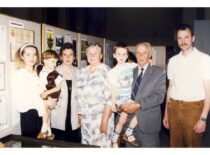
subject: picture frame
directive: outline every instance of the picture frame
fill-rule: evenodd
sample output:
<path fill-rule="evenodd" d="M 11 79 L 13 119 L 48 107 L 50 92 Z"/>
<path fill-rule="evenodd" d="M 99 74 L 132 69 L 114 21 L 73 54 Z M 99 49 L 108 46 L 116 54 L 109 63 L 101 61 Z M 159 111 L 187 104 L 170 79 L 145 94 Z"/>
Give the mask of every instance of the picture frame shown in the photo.
<path fill-rule="evenodd" d="M 19 48 L 24 44 L 26 43 L 33 44 L 34 44 L 34 31 L 32 30 L 18 28 L 12 27 L 10 27 L 9 32 L 10 48 L 10 57 L 11 61 L 17 61 L 16 58 L 16 53 Z"/>

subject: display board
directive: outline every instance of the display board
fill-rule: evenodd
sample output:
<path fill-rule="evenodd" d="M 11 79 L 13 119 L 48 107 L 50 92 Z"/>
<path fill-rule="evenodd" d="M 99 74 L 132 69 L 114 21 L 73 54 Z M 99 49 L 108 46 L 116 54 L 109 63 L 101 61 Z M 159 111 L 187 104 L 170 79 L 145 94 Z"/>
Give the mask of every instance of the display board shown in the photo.
<path fill-rule="evenodd" d="M 152 46 L 152 64 L 161 68 L 165 69 L 166 67 L 166 47 L 164 46 Z M 136 47 L 137 46 L 128 46 L 128 47 L 130 51 L 135 53 Z"/>
<path fill-rule="evenodd" d="M 11 83 L 11 79 L 16 69 L 15 65 L 17 62 L 15 55 L 17 50 L 22 44 L 29 43 L 34 44 L 41 52 L 41 25 L 37 23 L 16 18 L 1 14 L 0 13 L 0 137 L 13 133 L 20 133 L 20 127 L 19 114 L 15 108 L 15 107 L 11 101 L 12 96 L 11 95 L 11 90 L 12 88 Z"/>
<path fill-rule="evenodd" d="M 76 53 L 76 57 L 78 62 L 78 33 L 67 30 L 52 26 L 46 24 L 42 24 L 42 52 L 49 49 L 55 50 L 59 55 L 60 53 L 60 49 L 64 43 L 69 42 L 73 44 L 74 49 Z"/>
<path fill-rule="evenodd" d="M 166 47 L 164 46 L 152 46 L 153 51 L 152 56 L 152 63 L 157 66 L 163 69 L 167 68 L 166 67 Z"/>
<path fill-rule="evenodd" d="M 104 39 L 102 38 L 97 37 L 83 34 L 81 34 L 79 32 L 78 37 L 78 50 L 79 48 L 78 53 L 78 64 L 79 68 L 83 68 L 83 67 L 87 66 L 86 55 L 86 51 L 85 53 L 86 48 L 88 45 L 89 44 L 95 42 L 99 42 L 97 43 L 101 44 L 102 47 L 104 47 Z M 105 52 L 104 54 L 104 48 L 103 51 L 103 62 L 105 62 L 104 56 Z"/>
<path fill-rule="evenodd" d="M 210 39 L 210 33 L 209 29 L 210 25 L 210 20 L 195 20 L 194 23 L 194 27 L 195 43 L 195 47 L 199 50 L 209 55 L 210 55 L 210 43 L 209 45 Z"/>
<path fill-rule="evenodd" d="M 105 53 L 104 51 L 105 55 L 104 53 L 105 60 L 105 64 L 112 68 L 114 65 L 114 60 L 113 55 L 114 47 L 116 43 L 116 42 L 110 40 L 104 39 L 104 49 Z"/>

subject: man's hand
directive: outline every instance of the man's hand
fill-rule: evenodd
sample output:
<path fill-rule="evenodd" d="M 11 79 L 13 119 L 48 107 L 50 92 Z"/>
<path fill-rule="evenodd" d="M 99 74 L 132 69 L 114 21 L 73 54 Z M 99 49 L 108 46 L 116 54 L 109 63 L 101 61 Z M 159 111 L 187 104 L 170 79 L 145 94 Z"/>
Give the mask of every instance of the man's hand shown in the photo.
<path fill-rule="evenodd" d="M 206 122 L 199 119 L 195 125 L 194 128 L 195 133 L 199 133 L 197 134 L 202 133 L 205 131 L 206 127 Z"/>
<path fill-rule="evenodd" d="M 169 129 L 168 116 L 166 112 L 164 115 L 163 122 L 163 124 L 165 128 Z"/>
<path fill-rule="evenodd" d="M 121 111 L 129 114 L 135 113 L 138 109 L 139 111 L 140 105 L 141 104 L 135 103 L 127 103 L 122 105 L 119 107 L 120 112 Z"/>

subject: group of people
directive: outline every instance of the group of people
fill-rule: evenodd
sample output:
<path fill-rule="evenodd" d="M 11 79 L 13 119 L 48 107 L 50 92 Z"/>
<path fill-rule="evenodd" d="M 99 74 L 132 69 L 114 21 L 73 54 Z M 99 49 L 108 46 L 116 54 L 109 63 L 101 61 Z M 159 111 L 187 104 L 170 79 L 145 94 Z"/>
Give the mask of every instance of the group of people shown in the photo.
<path fill-rule="evenodd" d="M 210 57 L 193 47 L 194 37 L 192 29 L 187 25 L 181 25 L 177 30 L 177 38 L 178 44 L 181 49 L 180 53 L 170 59 L 167 73 L 169 81 L 169 86 L 166 94 L 166 71 L 151 64 L 152 48 L 150 43 L 146 42 L 137 43 L 135 54 L 137 63 L 126 62 L 129 55 L 129 51 L 125 43 L 118 43 L 114 48 L 113 56 L 117 63 L 115 67 L 111 69 L 106 65 L 101 62 L 103 56 L 101 44 L 95 43 L 90 43 L 86 49 L 87 60 L 89 65 L 83 68 L 79 69 L 73 66 L 76 56 L 73 46 L 69 43 L 65 43 L 60 52 L 60 56 L 54 50 L 48 50 L 43 53 L 42 58 L 42 66 L 38 65 L 39 53 L 36 46 L 29 44 L 23 45 L 18 51 L 17 55 L 21 64 L 15 75 L 13 76 L 12 89 L 13 102 L 17 107 L 20 116 L 21 132 L 23 136 L 28 136 L 52 140 L 53 139 L 64 140 L 103 147 L 118 147 L 120 134 L 126 142 L 126 147 L 159 147 L 160 143 L 159 133 L 161 129 L 161 106 L 166 95 L 166 106 L 163 121 L 164 126 L 170 130 L 170 147 L 202 147 L 202 136 L 206 126 L 206 120 L 210 106 L 210 68 Z M 62 65 L 56 66 L 59 56 L 62 61 Z M 119 119 L 114 119 L 116 115 Z M 124 129 L 125 127 L 125 132 L 121 134 Z"/>

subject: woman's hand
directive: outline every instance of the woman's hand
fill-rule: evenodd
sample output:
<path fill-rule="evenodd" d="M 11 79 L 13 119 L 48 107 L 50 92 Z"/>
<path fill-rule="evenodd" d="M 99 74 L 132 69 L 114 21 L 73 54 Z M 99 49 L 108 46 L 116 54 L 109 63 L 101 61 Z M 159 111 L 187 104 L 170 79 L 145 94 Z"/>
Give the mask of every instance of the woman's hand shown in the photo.
<path fill-rule="evenodd" d="M 41 95 L 40 95 L 42 99 L 47 99 L 48 95 L 47 91 L 43 91 L 45 92 L 41 93 Z"/>
<path fill-rule="evenodd" d="M 49 97 L 48 98 L 49 103 L 50 101 L 49 105 L 50 109 L 54 109 L 56 107 L 57 103 L 57 99 Z"/>
<path fill-rule="evenodd" d="M 112 112 L 117 112 L 117 109 L 115 104 L 114 103 L 111 107 Z"/>
<path fill-rule="evenodd" d="M 81 115 L 78 115 L 78 123 L 81 127 Z"/>
<path fill-rule="evenodd" d="M 103 134 L 107 134 L 107 123 L 103 121 L 102 120 L 100 127 L 100 132 Z"/>
<path fill-rule="evenodd" d="M 109 120 L 110 117 L 112 113 L 111 106 L 106 106 L 102 117 L 100 128 L 100 132 L 104 134 L 107 134 L 107 128 Z"/>

